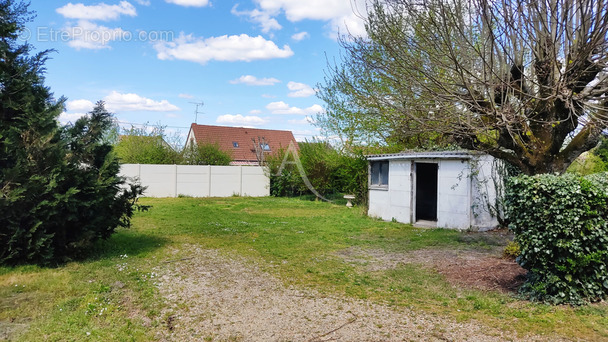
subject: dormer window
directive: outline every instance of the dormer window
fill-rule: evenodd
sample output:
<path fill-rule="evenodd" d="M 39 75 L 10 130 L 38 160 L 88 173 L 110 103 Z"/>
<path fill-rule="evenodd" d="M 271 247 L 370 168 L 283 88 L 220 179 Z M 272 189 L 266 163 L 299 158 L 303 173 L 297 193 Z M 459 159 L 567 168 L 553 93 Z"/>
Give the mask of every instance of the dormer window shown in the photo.
<path fill-rule="evenodd" d="M 238 148 L 239 146 L 238 142 L 234 142 L 234 140 L 232 143 L 234 148 Z"/>

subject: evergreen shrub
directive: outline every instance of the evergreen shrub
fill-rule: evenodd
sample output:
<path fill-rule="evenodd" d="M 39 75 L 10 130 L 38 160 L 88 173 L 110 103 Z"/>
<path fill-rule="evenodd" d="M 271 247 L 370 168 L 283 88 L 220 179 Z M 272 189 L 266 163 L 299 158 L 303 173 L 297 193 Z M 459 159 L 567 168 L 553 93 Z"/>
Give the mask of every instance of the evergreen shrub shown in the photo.
<path fill-rule="evenodd" d="M 517 262 L 528 271 L 528 278 L 520 290 L 528 298 L 555 304 L 566 303 L 575 305 L 606 299 L 608 292 L 608 172 L 585 177 L 568 174 L 561 176 L 551 175 L 521 176 L 510 178 L 507 188 L 505 202 L 510 223 L 509 227 L 515 234 L 515 240 L 519 245 L 521 250 Z"/>

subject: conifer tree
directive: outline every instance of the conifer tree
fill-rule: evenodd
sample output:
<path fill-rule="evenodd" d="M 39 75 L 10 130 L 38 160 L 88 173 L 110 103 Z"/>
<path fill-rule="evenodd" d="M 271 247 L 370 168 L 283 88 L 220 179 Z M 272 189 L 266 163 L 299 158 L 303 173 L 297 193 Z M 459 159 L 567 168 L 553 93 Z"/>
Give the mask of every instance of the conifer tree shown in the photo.
<path fill-rule="evenodd" d="M 44 84 L 44 64 L 50 51 L 43 51 L 32 55 L 32 47 L 29 43 L 19 44 L 17 37 L 33 17 L 25 3 L 12 0 L 0 0 L 0 263 L 34 263 L 49 264 L 64 261 L 73 257 L 99 239 L 108 238 L 118 226 L 128 226 L 135 207 L 135 198 L 143 191 L 139 185 L 124 186 L 124 181 L 118 176 L 119 166 L 110 146 L 103 141 L 104 134 L 112 126 L 112 118 L 100 101 L 93 111 L 70 126 L 60 127 L 57 120 L 64 107 L 64 98 L 55 99 L 49 89 Z"/>

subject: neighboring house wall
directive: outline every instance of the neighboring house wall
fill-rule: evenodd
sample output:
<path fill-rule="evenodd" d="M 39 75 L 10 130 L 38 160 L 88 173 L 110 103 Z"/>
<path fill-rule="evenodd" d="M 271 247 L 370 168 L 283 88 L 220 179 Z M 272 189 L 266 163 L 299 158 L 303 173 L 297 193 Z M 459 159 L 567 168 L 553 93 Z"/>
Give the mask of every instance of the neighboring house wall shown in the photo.
<path fill-rule="evenodd" d="M 389 163 L 388 186 L 375 186 L 370 183 L 369 194 L 369 207 L 368 214 L 374 217 L 406 223 L 415 223 L 420 221 L 416 209 L 418 192 L 417 185 L 417 177 L 428 177 L 428 175 L 417 175 L 417 168 L 419 163 L 436 165 L 436 190 L 435 207 L 436 218 L 433 224 L 438 227 L 449 228 L 487 230 L 497 226 L 497 221 L 487 208 L 487 203 L 495 203 L 496 195 L 492 178 L 492 168 L 493 158 L 486 155 L 470 154 L 463 152 L 452 152 L 443 154 L 435 152 L 426 154 L 420 153 L 386 155 L 369 157 L 370 162 L 375 162 L 387 160 Z"/>
<path fill-rule="evenodd" d="M 229 197 L 235 195 L 256 197 L 269 196 L 269 178 L 263 167 L 255 166 L 211 166 L 189 165 L 162 165 L 140 164 L 122 164 L 120 175 L 132 180 L 138 178 L 141 184 L 147 188 L 143 196 L 156 197 L 175 197 L 182 195 L 197 197 Z"/>

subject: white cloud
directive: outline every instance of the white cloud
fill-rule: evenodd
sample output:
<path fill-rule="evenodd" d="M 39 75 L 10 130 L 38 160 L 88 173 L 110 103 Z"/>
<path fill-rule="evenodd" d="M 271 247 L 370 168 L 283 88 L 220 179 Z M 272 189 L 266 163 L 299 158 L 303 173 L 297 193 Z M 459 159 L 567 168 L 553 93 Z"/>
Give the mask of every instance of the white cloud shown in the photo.
<path fill-rule="evenodd" d="M 193 99 L 194 97 L 193 95 L 185 93 L 181 93 L 177 96 L 180 98 L 187 99 Z"/>
<path fill-rule="evenodd" d="M 165 0 L 165 2 L 174 4 L 187 7 L 204 7 L 209 5 L 209 0 Z"/>
<path fill-rule="evenodd" d="M 331 31 L 331 37 L 335 39 L 340 35 L 350 34 L 356 36 L 367 36 L 364 19 L 361 18 L 361 14 L 356 14 L 352 13 L 346 15 L 340 16 L 332 19 L 329 24 Z"/>
<path fill-rule="evenodd" d="M 281 81 L 275 78 L 264 78 L 258 79 L 257 77 L 250 75 L 244 75 L 242 76 L 241 76 L 237 79 L 229 81 L 232 84 L 244 84 L 252 86 L 266 86 L 273 85 L 280 82 Z"/>
<path fill-rule="evenodd" d="M 113 91 L 103 98 L 106 108 L 110 111 L 120 112 L 125 111 L 140 111 L 167 112 L 178 111 L 181 109 L 165 100 L 156 101 L 133 93 L 120 93 L 116 91 Z M 84 99 L 79 99 L 66 102 L 66 109 L 71 112 L 88 112 L 92 110 L 95 105 L 92 101 Z M 63 113 L 67 115 L 74 115 L 74 113 Z"/>
<path fill-rule="evenodd" d="M 280 102 L 272 102 L 267 105 L 266 108 L 272 112 L 270 113 L 277 114 L 283 114 L 286 112 L 284 111 L 289 111 L 290 107 L 288 104 L 282 101 L 278 101 Z"/>
<path fill-rule="evenodd" d="M 165 0 L 165 2 L 181 6 L 190 7 L 204 7 L 209 5 L 209 0 Z"/>
<path fill-rule="evenodd" d="M 302 142 L 308 140 L 309 142 L 311 138 L 325 140 L 324 137 L 319 135 L 321 129 L 317 128 L 312 129 L 314 130 L 292 130 L 292 132 L 295 138 L 298 142 Z"/>
<path fill-rule="evenodd" d="M 276 95 L 268 94 L 262 94 L 261 96 L 264 98 L 274 98 L 278 97 Z"/>
<path fill-rule="evenodd" d="M 104 98 L 107 109 L 113 111 L 148 111 L 161 112 L 178 111 L 181 109 L 165 100 L 157 101 L 132 93 L 120 93 L 116 91 L 112 91 L 109 95 Z"/>
<path fill-rule="evenodd" d="M 62 112 L 58 118 L 58 121 L 62 124 L 73 123 L 77 121 L 80 118 L 87 115 L 86 113 L 80 112 L 76 113 L 72 113 Z"/>
<path fill-rule="evenodd" d="M 71 39 L 68 43 L 69 46 L 78 50 L 83 49 L 108 49 L 112 48 L 107 44 L 112 41 L 120 40 L 130 33 L 124 31 L 120 28 L 110 28 L 103 26 L 101 26 L 87 20 L 79 20 L 77 26 L 65 27 L 63 30 L 69 37 Z"/>
<path fill-rule="evenodd" d="M 307 31 L 303 31 L 292 35 L 291 38 L 296 41 L 300 41 L 310 37 L 310 36 Z"/>
<path fill-rule="evenodd" d="M 127 1 L 122 1 L 117 5 L 108 5 L 104 3 L 88 6 L 81 3 L 74 4 L 70 3 L 62 7 L 56 9 L 56 12 L 67 18 L 73 19 L 96 20 L 101 20 L 105 21 L 118 19 L 122 15 L 135 16 L 137 15 L 135 7 Z"/>
<path fill-rule="evenodd" d="M 309 97 L 316 94 L 316 92 L 313 88 L 306 84 L 290 81 L 287 85 L 288 89 L 291 91 L 288 95 L 288 97 Z"/>
<path fill-rule="evenodd" d="M 274 102 L 269 103 L 266 107 L 272 114 L 280 114 L 303 115 L 311 115 L 319 113 L 324 112 L 323 107 L 317 104 L 310 107 L 305 108 L 293 107 L 282 101 Z"/>
<path fill-rule="evenodd" d="M 303 119 L 296 119 L 288 120 L 288 123 L 298 125 L 303 125 L 314 124 L 314 122 L 313 118 L 307 116 Z"/>
<path fill-rule="evenodd" d="M 366 16 L 366 0 L 353 0 L 349 1 L 341 0 L 310 0 L 306 1 L 296 0 L 255 0 L 261 11 L 269 14 L 275 16 L 283 12 L 288 20 L 292 22 L 296 22 L 304 20 L 319 20 L 328 22 L 332 37 L 337 37 L 338 32 L 341 34 L 351 33 L 355 35 L 365 35 L 364 20 L 361 18 Z"/>
<path fill-rule="evenodd" d="M 204 39 L 200 38 L 196 38 L 191 35 L 184 35 L 183 33 L 173 42 L 162 41 L 154 45 L 157 52 L 157 57 L 162 60 L 172 60 L 174 59 L 192 61 L 197 63 L 204 64 L 212 60 L 221 61 L 249 61 L 277 58 L 287 58 L 294 54 L 288 45 L 284 45 L 282 49 L 278 47 L 275 43 L 260 36 L 252 37 L 245 34 L 237 35 L 213 37 Z"/>
<path fill-rule="evenodd" d="M 66 104 L 66 109 L 69 111 L 84 112 L 88 112 L 92 110 L 94 108 L 95 104 L 91 101 L 84 99 L 78 99 L 80 100 L 76 100 L 68 101 Z"/>
<path fill-rule="evenodd" d="M 365 1 L 323 0 L 310 0 L 306 1 L 296 0 L 254 0 L 260 8 L 271 13 L 277 13 L 284 10 L 285 15 L 289 21 L 295 22 L 305 20 L 330 20 L 343 15 L 354 14 L 354 6 L 361 5 L 365 6 Z M 359 7 L 360 10 L 366 7 Z"/>
<path fill-rule="evenodd" d="M 321 129 L 317 127 L 316 127 L 311 130 L 310 129 L 304 130 L 292 130 L 293 134 L 296 135 L 302 135 L 313 134 L 317 134 L 319 133 Z"/>
<path fill-rule="evenodd" d="M 146 6 L 150 6 L 151 2 L 148 0 L 136 0 L 134 1 L 141 5 Z"/>
<path fill-rule="evenodd" d="M 239 114 L 235 115 L 225 114 L 227 115 L 220 115 L 216 120 L 217 123 L 235 125 L 258 126 L 266 123 L 267 121 L 257 116 L 243 116 Z"/>
<path fill-rule="evenodd" d="M 324 113 L 325 111 L 325 109 L 320 105 L 316 104 L 309 107 L 308 107 L 304 110 L 308 113 L 306 114 L 312 114 L 316 115 L 317 114 Z"/>
<path fill-rule="evenodd" d="M 260 25 L 262 32 L 267 33 L 273 30 L 279 30 L 283 28 L 274 17 L 273 19 L 272 16 L 269 12 L 256 9 L 249 11 L 237 11 L 238 4 L 233 6 L 231 13 L 238 16 L 248 16 L 251 21 Z"/>
<path fill-rule="evenodd" d="M 250 109 L 249 114 L 256 115 L 262 114 L 262 111 L 261 110 L 253 109 L 255 110 L 251 110 Z"/>

